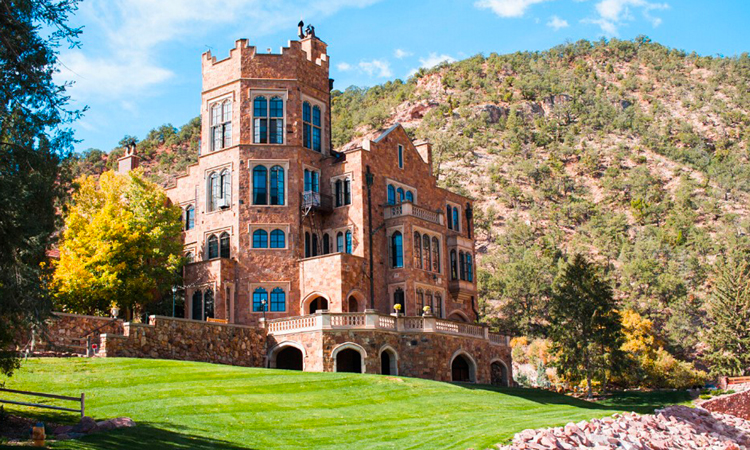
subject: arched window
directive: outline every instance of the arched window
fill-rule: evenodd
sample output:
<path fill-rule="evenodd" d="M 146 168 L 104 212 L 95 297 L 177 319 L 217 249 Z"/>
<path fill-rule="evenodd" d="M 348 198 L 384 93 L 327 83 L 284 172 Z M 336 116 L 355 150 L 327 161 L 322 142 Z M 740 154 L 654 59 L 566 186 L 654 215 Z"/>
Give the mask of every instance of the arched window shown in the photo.
<path fill-rule="evenodd" d="M 256 166 L 253 170 L 253 205 L 265 205 L 268 203 L 267 194 L 267 180 L 268 176 L 266 167 L 262 166 Z"/>
<path fill-rule="evenodd" d="M 273 97 L 268 102 L 265 96 L 256 96 L 253 102 L 254 130 L 254 143 L 283 144 L 284 132 L 284 103 L 283 99 L 277 96 Z"/>
<path fill-rule="evenodd" d="M 221 190 L 220 177 L 218 173 L 212 172 L 209 176 L 208 190 L 209 208 L 208 206 L 209 211 L 213 211 L 217 209 L 219 205 L 219 200 L 221 197 Z"/>
<path fill-rule="evenodd" d="M 311 236 L 309 232 L 305 232 L 305 246 L 304 250 L 305 254 L 305 258 L 307 258 L 311 257 L 312 253 L 311 252 Z"/>
<path fill-rule="evenodd" d="M 417 314 L 421 316 L 424 306 L 424 293 L 422 289 L 420 288 L 421 289 L 417 289 L 416 293 L 417 299 Z"/>
<path fill-rule="evenodd" d="M 398 201 L 399 203 L 403 203 L 405 199 L 405 192 L 403 188 L 399 187 L 397 190 L 398 197 Z"/>
<path fill-rule="evenodd" d="M 347 230 L 345 235 L 346 243 L 346 253 L 351 254 L 352 254 L 353 250 L 353 238 L 351 230 Z"/>
<path fill-rule="evenodd" d="M 306 192 L 308 192 L 312 191 L 312 180 L 311 171 L 305 168 L 304 173 L 304 189 L 302 189 Z"/>
<path fill-rule="evenodd" d="M 312 149 L 312 120 L 311 105 L 307 102 L 303 102 L 303 145 L 307 148 Z"/>
<path fill-rule="evenodd" d="M 286 248 L 285 239 L 285 232 L 279 229 L 274 229 L 270 234 L 270 248 Z"/>
<path fill-rule="evenodd" d="M 431 251 L 430 238 L 428 235 L 424 234 L 422 238 L 423 252 L 422 250 L 423 258 L 423 268 L 428 271 L 431 270 L 432 261 L 431 260 L 432 255 Z"/>
<path fill-rule="evenodd" d="M 433 309 L 434 311 L 433 295 L 431 291 L 427 291 L 425 295 L 425 306 L 429 306 L 432 313 Z"/>
<path fill-rule="evenodd" d="M 208 239 L 208 259 L 213 259 L 219 257 L 219 245 L 218 239 L 216 235 L 211 235 Z"/>
<path fill-rule="evenodd" d="M 432 271 L 440 274 L 440 246 L 438 238 L 433 236 L 432 241 L 432 253 L 433 251 L 432 260 Z"/>
<path fill-rule="evenodd" d="M 392 267 L 397 268 L 403 267 L 403 238 L 400 232 L 397 231 L 392 234 L 391 239 L 391 261 Z"/>
<path fill-rule="evenodd" d="M 388 185 L 387 190 L 387 203 L 391 205 L 395 204 L 396 202 L 396 194 L 395 187 L 392 185 Z"/>
<path fill-rule="evenodd" d="M 323 236 L 323 254 L 329 254 L 331 249 L 330 248 L 330 238 L 329 234 L 325 233 Z"/>
<path fill-rule="evenodd" d="M 312 147 L 314 151 L 321 152 L 322 147 L 321 142 L 322 142 L 321 137 L 322 136 L 321 129 L 321 109 L 317 106 L 312 107 Z"/>
<path fill-rule="evenodd" d="M 194 292 L 192 296 L 191 315 L 191 320 L 203 320 L 203 297 L 202 292 L 199 290 Z"/>
<path fill-rule="evenodd" d="M 268 305 L 268 295 L 267 291 L 263 288 L 259 287 L 254 290 L 253 295 L 253 312 L 260 312 L 267 311 Z"/>
<path fill-rule="evenodd" d="M 453 229 L 452 214 L 452 208 L 450 205 L 446 205 L 446 220 L 448 228 L 452 230 Z"/>
<path fill-rule="evenodd" d="M 340 180 L 336 180 L 335 185 L 335 197 L 336 205 L 337 207 L 345 205 L 344 204 L 344 203 L 343 181 L 338 179 Z"/>
<path fill-rule="evenodd" d="M 232 104 L 231 100 L 227 100 L 222 103 L 214 104 L 211 109 L 211 131 L 212 150 L 217 150 L 231 146 L 231 128 Z"/>
<path fill-rule="evenodd" d="M 351 181 L 348 177 L 344 181 L 343 186 L 344 196 L 343 194 L 344 200 L 344 205 L 348 205 L 351 204 Z"/>
<path fill-rule="evenodd" d="M 413 240 L 414 266 L 416 268 L 423 269 L 422 260 L 422 256 L 421 237 L 420 233 L 414 232 Z"/>
<path fill-rule="evenodd" d="M 320 192 L 320 175 L 318 171 L 312 171 L 311 182 L 312 180 L 312 191 L 318 193 Z"/>
<path fill-rule="evenodd" d="M 465 256 L 464 252 L 459 252 L 459 260 L 460 272 L 459 270 L 460 279 L 465 281 L 466 279 L 466 271 Z"/>
<path fill-rule="evenodd" d="M 453 223 L 453 230 L 458 231 L 460 231 L 460 219 L 458 209 L 457 207 L 453 207 L 452 211 Z"/>
<path fill-rule="evenodd" d="M 435 295 L 435 311 L 432 313 L 439 318 L 442 318 L 443 316 L 442 302 L 442 298 L 441 294 L 437 293 Z"/>
<path fill-rule="evenodd" d="M 406 314 L 405 301 L 405 295 L 403 289 L 399 288 L 397 288 L 394 292 L 394 306 L 399 303 L 401 306 L 400 313 L 405 314 Z"/>
<path fill-rule="evenodd" d="M 185 210 L 185 230 L 190 230 L 194 228 L 195 224 L 195 210 L 193 206 L 189 205 Z"/>
<path fill-rule="evenodd" d="M 214 318 L 214 295 L 213 291 L 209 289 L 205 292 L 203 300 L 203 320 L 210 318 Z"/>
<path fill-rule="evenodd" d="M 308 102 L 303 102 L 303 141 L 305 147 L 320 152 L 322 147 L 321 142 L 321 138 L 322 134 L 321 129 L 321 109 L 317 106 L 312 107 Z"/>
<path fill-rule="evenodd" d="M 456 251 L 451 249 L 450 254 L 451 276 L 451 280 L 457 280 L 458 278 L 458 273 L 457 258 Z"/>
<path fill-rule="evenodd" d="M 189 252 L 187 252 L 184 257 L 185 259 L 185 263 L 188 264 L 193 263 L 195 258 L 193 252 L 191 251 Z"/>
<path fill-rule="evenodd" d="M 220 178 L 220 182 L 221 188 L 220 197 L 223 201 L 219 201 L 219 207 L 228 207 L 231 203 L 231 173 L 226 169 L 221 172 Z"/>
<path fill-rule="evenodd" d="M 473 282 L 473 267 L 472 258 L 471 254 L 467 253 L 466 254 L 466 280 L 470 282 Z"/>
<path fill-rule="evenodd" d="M 344 236 L 342 232 L 338 232 L 340 233 L 337 233 L 336 242 L 336 250 L 339 254 L 340 253 L 344 252 Z"/>
<path fill-rule="evenodd" d="M 313 257 L 318 256 L 318 236 L 315 232 L 312 235 L 312 243 L 311 247 L 312 255 Z"/>
<path fill-rule="evenodd" d="M 276 165 L 271 168 L 270 173 L 270 205 L 284 205 L 284 169 L 280 166 Z"/>
<path fill-rule="evenodd" d="M 268 248 L 268 234 L 265 230 L 259 229 L 253 232 L 253 248 Z"/>
<path fill-rule="evenodd" d="M 408 190 L 407 192 L 406 190 L 405 198 L 407 202 L 412 202 L 412 204 L 414 200 L 412 191 Z"/>
<path fill-rule="evenodd" d="M 276 287 L 271 291 L 270 300 L 270 312 L 283 312 L 286 310 L 285 297 L 285 293 L 283 289 Z"/>
<path fill-rule="evenodd" d="M 223 258 L 230 258 L 230 237 L 228 233 L 225 232 L 220 235 L 220 256 Z"/>

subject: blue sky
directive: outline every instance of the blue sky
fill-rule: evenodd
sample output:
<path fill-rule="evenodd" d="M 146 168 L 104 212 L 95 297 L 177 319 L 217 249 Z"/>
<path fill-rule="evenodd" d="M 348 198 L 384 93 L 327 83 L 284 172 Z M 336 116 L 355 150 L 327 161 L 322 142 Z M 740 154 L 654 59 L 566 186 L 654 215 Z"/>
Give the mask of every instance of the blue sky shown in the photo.
<path fill-rule="evenodd" d="M 251 45 L 276 52 L 296 35 L 296 25 L 300 18 L 315 26 L 317 35 L 329 45 L 332 77 L 338 90 L 351 85 L 370 86 L 397 78 L 405 79 L 419 67 L 431 67 L 444 60 L 457 60 L 479 53 L 484 54 L 546 49 L 569 40 L 611 38 L 631 39 L 641 33 L 668 46 L 707 55 L 736 55 L 750 50 L 750 2 L 743 0 L 498 0 L 322 0 L 313 2 L 280 0 L 84 0 L 71 24 L 85 26 L 81 49 L 63 50 L 60 59 L 63 65 L 57 78 L 76 82 L 70 93 L 76 107 L 90 106 L 84 118 L 74 125 L 79 151 L 94 147 L 109 152 L 125 134 L 143 138 L 150 129 L 165 123 L 180 126 L 199 114 L 201 82 L 200 55 L 209 48 L 219 58 L 225 57 L 237 38 L 248 38 Z"/>

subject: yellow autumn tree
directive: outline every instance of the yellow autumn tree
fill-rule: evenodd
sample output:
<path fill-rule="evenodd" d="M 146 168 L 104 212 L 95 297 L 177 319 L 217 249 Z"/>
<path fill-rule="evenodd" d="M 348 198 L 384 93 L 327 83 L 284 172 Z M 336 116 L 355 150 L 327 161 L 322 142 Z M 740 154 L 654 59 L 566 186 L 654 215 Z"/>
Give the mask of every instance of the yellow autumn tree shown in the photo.
<path fill-rule="evenodd" d="M 61 311 L 90 314 L 106 314 L 114 304 L 128 313 L 153 301 L 174 282 L 174 276 L 181 260 L 181 212 L 179 207 L 169 204 L 167 196 L 161 188 L 145 179 L 139 170 L 122 175 L 109 171 L 98 177 L 84 176 L 76 180 L 77 188 L 73 195 L 72 203 L 65 217 L 65 229 L 60 250 L 60 260 L 56 265 L 52 284 L 57 308 Z"/>

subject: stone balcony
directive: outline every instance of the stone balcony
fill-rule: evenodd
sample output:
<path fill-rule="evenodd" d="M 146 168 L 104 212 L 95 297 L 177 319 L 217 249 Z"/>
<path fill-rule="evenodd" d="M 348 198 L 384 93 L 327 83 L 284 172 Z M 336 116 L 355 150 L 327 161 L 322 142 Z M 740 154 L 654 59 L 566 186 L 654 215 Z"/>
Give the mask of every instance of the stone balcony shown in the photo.
<path fill-rule="evenodd" d="M 476 293 L 476 289 L 474 283 L 468 281 L 457 279 L 459 280 L 449 280 L 449 290 L 452 294 L 457 295 L 465 294 L 466 295 L 473 295 Z"/>
<path fill-rule="evenodd" d="M 444 225 L 444 217 L 442 213 L 428 210 L 410 202 L 405 202 L 395 205 L 388 205 L 385 207 L 384 214 L 386 220 L 406 216 L 416 217 L 425 221 L 440 225 Z"/>
<path fill-rule="evenodd" d="M 270 335 L 281 335 L 305 332 L 313 332 L 331 330 L 348 330 L 357 331 L 376 330 L 396 332 L 432 333 L 472 338 L 486 341 L 493 345 L 509 347 L 511 339 L 507 336 L 490 332 L 488 326 L 455 321 L 440 319 L 430 315 L 421 316 L 385 315 L 369 310 L 363 313 L 332 313 L 325 311 L 320 311 L 315 314 L 271 320 L 265 326 Z"/>
<path fill-rule="evenodd" d="M 301 202 L 302 208 L 309 208 L 325 212 L 333 212 L 333 202 L 331 196 L 323 195 L 318 192 L 310 191 L 304 191 L 301 195 Z"/>

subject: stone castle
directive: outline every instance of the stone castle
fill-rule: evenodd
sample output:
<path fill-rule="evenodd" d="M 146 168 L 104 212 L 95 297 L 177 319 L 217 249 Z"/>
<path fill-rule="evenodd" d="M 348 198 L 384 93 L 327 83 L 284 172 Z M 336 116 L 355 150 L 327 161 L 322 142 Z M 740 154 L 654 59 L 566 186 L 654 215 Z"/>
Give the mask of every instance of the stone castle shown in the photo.
<path fill-rule="evenodd" d="M 327 45 L 300 22 L 298 41 L 292 41 L 277 54 L 263 53 L 239 39 L 227 58 L 219 60 L 208 51 L 202 57 L 201 137 L 199 161 L 166 192 L 172 202 L 183 208 L 184 250 L 188 263 L 184 270 L 185 319 L 223 326 L 240 325 L 265 329 L 268 337 L 264 355 L 268 366 L 295 369 L 397 374 L 446 380 L 509 383 L 511 366 L 507 337 L 491 334 L 485 326 L 477 325 L 475 261 L 471 199 L 439 187 L 432 166 L 432 150 L 429 142 L 413 142 L 399 124 L 365 137 L 336 151 L 331 144 L 331 89 Z M 131 150 L 120 161 L 121 172 L 137 166 L 138 158 Z"/>

